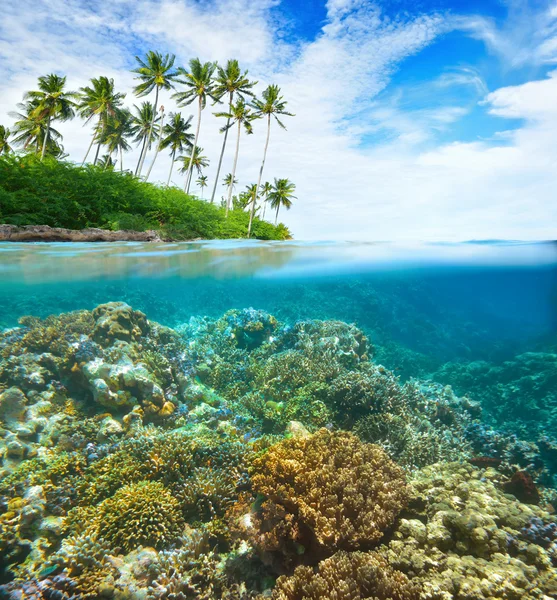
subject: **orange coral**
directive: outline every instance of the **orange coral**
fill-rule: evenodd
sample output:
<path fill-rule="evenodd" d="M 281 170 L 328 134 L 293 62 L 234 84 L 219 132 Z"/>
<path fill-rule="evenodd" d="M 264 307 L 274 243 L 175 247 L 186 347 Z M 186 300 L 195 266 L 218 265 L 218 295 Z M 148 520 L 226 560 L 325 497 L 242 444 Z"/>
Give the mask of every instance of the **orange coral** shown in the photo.
<path fill-rule="evenodd" d="M 341 549 L 354 550 L 369 548 L 380 540 L 385 530 L 391 525 L 407 501 L 408 493 L 403 472 L 379 446 L 363 443 L 349 432 L 333 432 L 323 429 L 309 437 L 284 440 L 273 446 L 262 456 L 254 461 L 252 476 L 253 491 L 265 497 L 259 509 L 245 521 L 244 530 L 258 549 L 265 552 L 280 552 L 285 558 L 304 555 L 316 560 Z"/>
<path fill-rule="evenodd" d="M 419 587 L 413 583 L 401 572 L 393 569 L 384 558 L 373 552 L 366 553 L 360 552 L 349 553 L 341 551 L 320 563 L 316 572 L 311 567 L 303 566 L 298 567 L 292 576 L 279 578 L 272 594 L 272 600 L 320 600 L 326 598 L 340 600 L 419 600 Z"/>

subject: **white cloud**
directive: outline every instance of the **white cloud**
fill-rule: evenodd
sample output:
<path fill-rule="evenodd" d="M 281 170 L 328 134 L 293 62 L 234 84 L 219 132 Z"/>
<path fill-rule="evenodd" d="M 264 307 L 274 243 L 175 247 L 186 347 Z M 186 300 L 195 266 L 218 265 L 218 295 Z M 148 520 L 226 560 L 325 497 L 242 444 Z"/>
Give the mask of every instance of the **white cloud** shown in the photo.
<path fill-rule="evenodd" d="M 455 26 L 477 35 L 503 56 L 512 46 L 501 29 L 482 17 L 462 19 L 436 14 L 387 18 L 375 3 L 349 0 L 327 0 L 328 20 L 314 42 L 288 43 L 277 20 L 277 0 L 211 0 L 202 3 L 192 0 L 114 0 L 102 4 L 81 0 L 4 0 L 0 34 L 0 121 L 4 123 L 25 90 L 34 87 L 37 76 L 53 70 L 67 74 L 70 87 L 76 89 L 98 74 L 113 77 L 131 102 L 141 102 L 133 97 L 133 55 L 141 47 L 176 53 L 180 64 L 197 55 L 208 61 L 237 57 L 263 85 L 278 82 L 297 117 L 286 120 L 288 131 L 273 128 L 265 177 L 290 177 L 298 187 L 293 211 L 280 215 L 298 238 L 375 239 L 459 239 L 489 237 L 554 237 L 552 223 L 557 222 L 557 208 L 553 200 L 557 169 L 557 126 L 555 77 L 488 92 L 480 73 L 467 66 L 449 70 L 422 89 L 409 90 L 408 96 L 391 94 L 378 101 L 378 94 L 388 87 L 392 73 L 409 57 Z M 470 111 L 477 95 L 485 96 L 485 107 L 494 117 L 524 118 L 524 126 L 490 142 L 435 144 L 436 132 L 445 131 Z M 264 141 L 264 125 L 257 122 L 256 135 L 243 138 L 238 173 L 241 188 L 257 179 Z M 81 161 L 88 145 L 89 131 L 77 121 L 60 125 L 66 149 L 74 160 Z M 202 121 L 201 144 L 213 162 L 206 174 L 212 179 L 221 143 L 217 122 L 208 108 Z M 545 34 L 520 52 L 529 58 L 543 56 L 542 45 L 551 46 L 551 21 L 545 12 Z M 170 160 L 161 154 L 153 172 L 156 179 L 165 182 Z M 362 135 L 381 137 L 384 142 L 369 148 L 361 144 Z M 445 91 L 458 85 L 463 91 L 461 102 L 453 102 Z M 222 173 L 231 169 L 233 144 L 231 139 Z M 418 109 L 405 99 L 419 93 L 424 102 Z M 126 165 L 136 164 L 138 151 L 125 157 Z M 161 100 L 171 111 L 175 105 L 166 93 Z M 179 184 L 183 178 L 175 171 L 174 181 Z"/>

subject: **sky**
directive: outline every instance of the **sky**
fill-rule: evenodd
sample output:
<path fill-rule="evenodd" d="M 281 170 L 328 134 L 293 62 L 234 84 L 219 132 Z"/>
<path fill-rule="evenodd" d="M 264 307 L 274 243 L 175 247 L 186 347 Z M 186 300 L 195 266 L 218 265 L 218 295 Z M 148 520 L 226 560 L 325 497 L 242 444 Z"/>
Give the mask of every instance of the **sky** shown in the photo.
<path fill-rule="evenodd" d="M 112 76 L 130 108 L 144 100 L 133 95 L 135 59 L 150 50 L 176 54 L 176 65 L 186 66 L 191 58 L 223 63 L 234 57 L 257 83 L 258 94 L 270 83 L 278 84 L 294 117 L 284 119 L 287 131 L 273 126 L 263 180 L 286 177 L 297 185 L 292 209 L 279 215 L 298 240 L 392 240 L 555 239 L 557 226 L 557 0 L 148 0 L 1 0 L 0 39 L 0 124 L 12 125 L 12 113 L 26 90 L 35 89 L 38 76 L 53 72 L 67 76 L 68 89 L 77 90 L 99 75 Z M 257 181 L 265 140 L 265 124 L 256 120 L 253 135 L 242 137 L 237 172 L 238 190 Z M 199 144 L 212 162 L 205 172 L 212 187 L 222 141 L 221 120 L 212 115 L 225 107 L 208 105 L 203 114 Z M 92 127 L 77 119 L 58 125 L 69 159 L 81 163 L 91 139 Z M 170 168 L 170 156 L 159 155 L 150 180 L 165 182 Z M 236 139 L 230 136 L 221 175 L 231 172 Z M 161 99 L 167 111 L 180 110 L 186 117 L 196 112 L 192 107 L 177 108 L 169 93 Z M 133 168 L 140 153 L 137 149 L 124 156 L 124 167 Z M 175 169 L 172 182 L 183 186 L 183 176 Z M 227 192 L 219 185 L 218 198 Z"/>

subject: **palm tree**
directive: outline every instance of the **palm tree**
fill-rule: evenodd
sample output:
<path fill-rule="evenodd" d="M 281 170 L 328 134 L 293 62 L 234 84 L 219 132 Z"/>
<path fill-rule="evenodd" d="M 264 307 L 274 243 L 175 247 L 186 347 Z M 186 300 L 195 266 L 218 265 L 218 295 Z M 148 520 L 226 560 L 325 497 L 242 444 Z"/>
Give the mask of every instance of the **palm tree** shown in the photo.
<path fill-rule="evenodd" d="M 41 155 L 41 160 L 45 159 L 44 158 L 50 134 L 51 122 L 54 120 L 66 121 L 74 117 L 76 113 L 74 109 L 76 105 L 74 101 L 79 96 L 74 92 L 65 91 L 66 77 L 53 74 L 39 77 L 38 82 L 38 90 L 27 92 L 24 99 L 29 100 L 35 103 L 35 110 L 38 116 L 42 119 L 46 119 L 46 129 L 43 141 Z"/>
<path fill-rule="evenodd" d="M 207 188 L 207 176 L 205 175 L 201 175 L 197 180 L 196 182 L 199 187 L 200 187 L 202 195 L 202 199 L 203 197 L 203 191 L 206 186 Z"/>
<path fill-rule="evenodd" d="M 231 187 L 230 186 L 234 188 L 235 186 L 238 182 L 238 180 L 233 177 L 232 173 L 228 173 L 223 180 L 223 184 L 227 187 Z"/>
<path fill-rule="evenodd" d="M 252 105 L 261 117 L 266 116 L 268 125 L 266 142 L 264 150 L 263 160 L 261 165 L 257 187 L 258 193 L 260 187 L 269 143 L 271 127 L 271 117 L 273 117 L 282 129 L 287 129 L 278 116 L 295 116 L 286 110 L 286 102 L 281 95 L 281 89 L 276 85 L 269 85 L 262 95 L 262 99 L 256 99 L 252 101 Z M 250 217 L 250 222 L 248 226 L 248 237 L 250 236 L 253 213 Z"/>
<path fill-rule="evenodd" d="M 264 208 L 263 211 L 262 220 L 264 220 L 266 211 L 267 204 L 267 200 L 270 192 L 272 191 L 272 187 L 271 183 L 267 181 L 262 185 L 260 197 L 264 197 L 263 204 Z"/>
<path fill-rule="evenodd" d="M 224 96 L 228 95 L 228 113 L 232 113 L 232 106 L 235 94 L 243 99 L 245 95 L 253 97 L 254 95 L 251 89 L 257 84 L 257 80 L 252 82 L 247 78 L 248 71 L 242 73 L 238 61 L 234 59 L 228 61 L 225 68 L 217 65 L 217 75 L 215 81 L 215 96 L 220 99 Z M 223 158 L 227 141 L 230 119 L 228 119 L 226 126 L 222 131 L 224 131 L 224 138 L 216 174 L 215 181 L 211 198 L 213 204 L 218 182 Z"/>
<path fill-rule="evenodd" d="M 292 200 L 297 198 L 293 195 L 297 186 L 287 179 L 277 179 L 275 178 L 273 187 L 268 197 L 271 207 L 276 210 L 275 227 L 278 222 L 278 215 L 280 207 L 283 206 L 288 210 L 292 207 Z"/>
<path fill-rule="evenodd" d="M 190 115 L 187 120 L 182 117 L 181 113 L 169 113 L 169 123 L 164 126 L 163 132 L 164 136 L 161 141 L 161 149 L 171 148 L 171 165 L 167 183 L 167 186 L 169 186 L 173 169 L 177 154 L 182 154 L 185 148 L 189 148 L 192 146 L 193 134 L 189 132 L 193 116 Z"/>
<path fill-rule="evenodd" d="M 101 157 L 98 161 L 98 167 L 102 169 L 103 170 L 107 170 L 111 171 L 114 170 L 115 164 L 114 160 L 112 158 L 111 154 L 106 154 Z"/>
<path fill-rule="evenodd" d="M 246 197 L 248 200 L 248 202 L 246 206 L 252 205 L 252 208 L 255 202 L 256 186 L 256 184 L 252 184 L 247 186 L 246 185 L 246 189 L 245 193 Z"/>
<path fill-rule="evenodd" d="M 210 162 L 206 157 L 202 155 L 203 149 L 197 146 L 196 145 L 190 156 L 185 156 L 179 158 L 183 163 L 183 167 L 179 170 L 183 173 L 188 173 L 190 178 L 194 168 L 195 168 L 199 176 L 202 174 L 202 169 L 208 167 Z M 191 183 L 188 179 L 186 182 L 186 188 L 188 191 Z"/>
<path fill-rule="evenodd" d="M 13 150 L 9 143 L 9 139 L 11 135 L 11 131 L 6 127 L 0 124 L 0 155 L 9 153 L 13 151 Z"/>
<path fill-rule="evenodd" d="M 146 56 L 145 61 L 136 56 L 136 60 L 139 64 L 138 68 L 131 71 L 139 75 L 135 78 L 141 80 L 141 83 L 134 88 L 134 93 L 139 97 L 145 96 L 151 93 L 155 88 L 155 100 L 154 105 L 155 109 L 152 116 L 149 132 L 147 138 L 151 139 L 156 116 L 156 108 L 158 104 L 159 93 L 161 89 L 169 90 L 174 87 L 173 82 L 177 75 L 177 72 L 173 68 L 176 56 L 167 54 L 163 56 L 160 52 L 149 51 Z M 143 147 L 142 153 L 140 157 L 138 170 L 136 174 L 140 177 L 147 151 L 147 147 Z"/>
<path fill-rule="evenodd" d="M 22 146 L 23 150 L 27 150 L 30 145 L 34 146 L 36 154 L 39 154 L 46 139 L 46 134 L 47 122 L 37 111 L 37 100 L 28 100 L 17 105 L 18 109 L 22 112 L 11 112 L 10 116 L 17 120 L 14 124 L 14 132 L 15 136 L 13 140 L 15 143 Z M 59 156 L 62 147 L 56 142 L 62 138 L 61 134 L 51 126 L 47 143 L 47 151 L 49 148 L 49 153 L 55 156 Z"/>
<path fill-rule="evenodd" d="M 151 129 L 151 124 L 153 121 L 153 116 L 156 120 L 156 113 L 155 107 L 150 101 L 143 101 L 140 107 L 134 104 L 135 113 L 132 117 L 132 132 L 135 137 L 133 141 L 138 145 L 141 145 L 141 149 L 140 156 L 137 163 L 134 175 L 138 176 L 142 156 L 148 151 L 159 132 L 159 128 L 156 121 Z"/>
<path fill-rule="evenodd" d="M 129 110 L 123 109 L 117 111 L 116 115 L 108 119 L 103 136 L 103 142 L 107 147 L 110 157 L 115 152 L 119 154 L 120 162 L 120 171 L 123 172 L 123 152 L 128 152 L 131 148 L 128 139 L 133 135 L 132 128 L 132 116 Z"/>
<path fill-rule="evenodd" d="M 227 124 L 221 130 L 221 132 L 230 129 L 234 124 L 238 124 L 235 156 L 233 165 L 232 176 L 232 182 L 235 178 L 236 170 L 239 152 L 241 131 L 243 126 L 247 134 L 252 134 L 253 130 L 252 123 L 255 119 L 260 118 L 258 114 L 253 113 L 250 107 L 245 103 L 244 99 L 240 97 L 235 104 L 230 107 L 230 113 L 221 112 L 216 114 L 217 117 L 223 117 L 227 118 Z M 228 197 L 226 208 L 226 217 L 228 216 L 232 195 L 232 186 L 229 186 Z"/>
<path fill-rule="evenodd" d="M 205 108 L 208 97 L 218 102 L 214 89 L 213 74 L 216 68 L 216 63 L 209 62 L 202 64 L 198 58 L 190 60 L 189 67 L 189 71 L 183 68 L 178 68 L 180 79 L 176 80 L 187 88 L 185 92 L 177 92 L 173 96 L 177 101 L 179 106 L 186 106 L 198 99 L 198 119 L 195 137 L 190 156 L 189 167 L 186 177 L 185 191 L 188 192 L 191 181 L 191 174 L 194 164 L 192 158 L 198 143 L 201 123 L 201 117 L 203 109 Z"/>
<path fill-rule="evenodd" d="M 94 117 L 98 115 L 98 120 L 94 130 L 92 139 L 85 156 L 82 164 L 84 164 L 95 141 L 98 141 L 94 164 L 98 163 L 97 162 L 102 142 L 101 138 L 107 120 L 116 115 L 116 111 L 121 107 L 122 102 L 126 95 L 114 91 L 114 80 L 102 76 L 100 77 L 91 79 L 91 86 L 82 87 L 79 91 L 78 110 L 81 117 L 86 119 L 85 125 Z"/>
<path fill-rule="evenodd" d="M 152 161 L 147 173 L 145 177 L 145 181 L 148 180 L 156 160 L 161 149 L 161 145 L 164 127 L 165 114 L 164 110 L 164 106 L 161 105 L 160 112 L 160 123 L 158 140 L 156 146 L 155 154 Z"/>

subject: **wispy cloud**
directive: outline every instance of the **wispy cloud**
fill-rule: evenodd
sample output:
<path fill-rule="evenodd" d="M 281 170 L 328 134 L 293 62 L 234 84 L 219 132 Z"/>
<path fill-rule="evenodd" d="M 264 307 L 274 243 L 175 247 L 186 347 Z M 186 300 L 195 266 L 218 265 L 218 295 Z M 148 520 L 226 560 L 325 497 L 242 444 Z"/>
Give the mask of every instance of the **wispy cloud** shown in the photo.
<path fill-rule="evenodd" d="M 118 88 L 128 93 L 129 104 L 139 101 L 133 97 L 133 55 L 150 48 L 177 53 L 180 64 L 197 55 L 209 61 L 237 57 L 263 85 L 277 81 L 297 118 L 287 120 L 288 132 L 274 128 L 265 176 L 288 177 L 297 183 L 298 202 L 283 217 L 298 238 L 449 239 L 480 237 L 549 237 L 557 209 L 553 201 L 557 169 L 557 128 L 555 76 L 489 91 L 481 71 L 465 61 L 451 64 L 432 78 L 390 87 L 393 74 L 404 67 L 405 61 L 453 30 L 481 39 L 509 68 L 531 62 L 551 63 L 555 41 L 555 7 L 532 12 L 521 2 L 512 2 L 508 23 L 497 22 L 487 15 L 471 16 L 437 13 L 387 14 L 378 3 L 362 0 L 327 0 L 327 19 L 312 42 L 293 41 L 283 33 L 279 0 L 114 0 L 104 3 L 81 0 L 5 0 L 0 25 L 0 122 L 5 122 L 24 91 L 35 86 L 37 76 L 51 71 L 66 73 L 73 90 L 100 74 L 115 78 Z M 523 118 L 521 128 L 490 136 L 490 141 L 439 143 L 438 134 L 447 136 L 453 126 L 476 109 L 480 99 L 485 102 L 480 108 L 493 119 Z M 244 138 L 239 165 L 240 188 L 256 179 L 264 141 L 261 128 L 256 128 L 256 135 Z M 90 132 L 76 121 L 59 126 L 72 159 L 82 160 Z M 217 157 L 221 141 L 217 122 L 208 109 L 203 121 L 201 144 L 209 157 Z M 165 182 L 169 158 L 162 155 L 154 170 L 155 178 Z M 168 108 L 174 106 L 167 93 L 162 100 Z M 129 166 L 137 159 L 137 152 L 126 157 Z M 231 168 L 231 147 L 223 170 Z M 215 165 L 206 172 L 211 180 Z"/>

